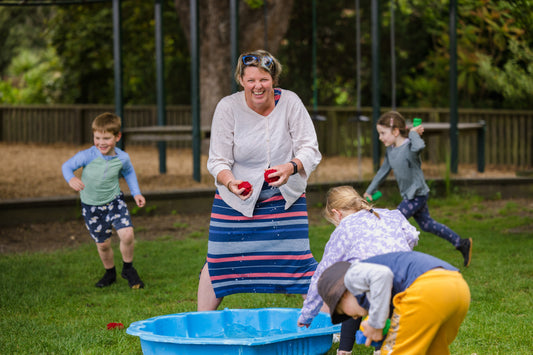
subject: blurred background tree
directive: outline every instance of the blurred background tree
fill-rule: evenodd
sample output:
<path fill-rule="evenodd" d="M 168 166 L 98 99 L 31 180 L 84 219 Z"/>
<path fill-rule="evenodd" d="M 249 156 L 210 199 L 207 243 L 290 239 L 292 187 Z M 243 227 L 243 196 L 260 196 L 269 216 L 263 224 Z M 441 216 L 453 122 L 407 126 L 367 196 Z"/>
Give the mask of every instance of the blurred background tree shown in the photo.
<path fill-rule="evenodd" d="M 199 0 L 199 27 L 200 85 L 201 125 L 210 125 L 215 107 L 221 98 L 231 93 L 231 86 L 233 79 L 231 56 L 231 39 L 230 2 L 217 0 Z M 293 0 L 239 0 L 238 5 L 238 43 L 240 52 L 250 51 L 262 48 L 276 54 L 279 46 L 288 28 Z M 175 0 L 175 5 L 186 37 L 190 42 L 190 0 Z"/>
<path fill-rule="evenodd" d="M 97 4 L 41 7 L 0 7 L 0 103 L 113 103 L 113 71 L 112 10 L 109 2 Z M 533 46 L 533 0 L 512 0 L 495 2 L 487 0 L 463 0 L 458 3 L 458 79 L 460 107 L 533 109 L 533 104 L 529 99 L 533 94 L 532 50 Z M 394 7 L 396 70 L 396 101 L 398 107 L 447 107 L 449 103 L 449 0 L 395 0 Z M 240 51 L 265 47 L 263 30 L 268 29 L 268 45 L 284 66 L 281 87 L 295 91 L 307 105 L 312 105 L 312 1 L 240 0 Z M 355 91 L 356 73 L 355 0 L 317 0 L 317 56 L 318 104 L 323 105 L 352 106 L 356 103 Z M 124 104 L 154 104 L 156 100 L 155 82 L 154 5 L 152 1 L 122 0 Z M 212 107 L 221 97 L 230 93 L 229 2 L 214 0 L 200 0 L 201 46 L 202 103 Z M 188 39 L 187 0 L 166 0 L 164 6 L 166 104 L 190 104 L 190 60 Z M 390 1 L 381 1 L 381 104 L 387 106 L 391 104 Z M 371 71 L 370 1 L 361 1 L 361 57 L 362 105 L 371 106 Z"/>

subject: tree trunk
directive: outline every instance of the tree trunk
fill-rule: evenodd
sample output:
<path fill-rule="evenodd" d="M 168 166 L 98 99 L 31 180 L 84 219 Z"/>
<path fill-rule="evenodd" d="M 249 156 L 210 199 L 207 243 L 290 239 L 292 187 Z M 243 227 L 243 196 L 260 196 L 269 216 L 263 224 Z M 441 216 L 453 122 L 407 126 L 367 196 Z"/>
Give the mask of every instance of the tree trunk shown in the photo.
<path fill-rule="evenodd" d="M 200 69 L 200 113 L 202 126 L 211 124 L 213 112 L 219 100 L 223 97 L 231 93 L 231 82 L 233 78 L 231 58 L 230 27 L 230 14 L 229 1 L 217 0 L 197 0 L 199 11 Z M 267 7 L 267 21 L 266 26 L 268 37 L 268 48 L 265 48 L 265 8 L 252 9 L 246 2 L 241 0 L 239 4 L 239 51 L 247 51 L 259 49 L 266 49 L 275 54 L 288 28 L 293 0 L 264 0 Z M 175 0 L 176 9 L 184 32 L 190 45 L 190 0 Z"/>

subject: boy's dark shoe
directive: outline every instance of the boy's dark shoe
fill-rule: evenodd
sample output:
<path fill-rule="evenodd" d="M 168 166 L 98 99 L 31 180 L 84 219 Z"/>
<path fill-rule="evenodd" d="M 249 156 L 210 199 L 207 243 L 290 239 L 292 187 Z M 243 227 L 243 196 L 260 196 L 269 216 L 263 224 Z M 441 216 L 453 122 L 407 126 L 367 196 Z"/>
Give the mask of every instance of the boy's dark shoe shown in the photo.
<path fill-rule="evenodd" d="M 460 244 L 456 249 L 460 251 L 462 253 L 464 260 L 464 267 L 468 267 L 470 263 L 472 254 L 472 240 L 473 239 L 470 238 L 466 239 L 461 239 Z"/>
<path fill-rule="evenodd" d="M 109 286 L 115 282 L 116 280 L 116 274 L 117 273 L 113 272 L 106 271 L 106 272 L 102 278 L 95 284 L 95 286 L 101 288 Z"/>
<path fill-rule="evenodd" d="M 132 268 L 125 268 L 123 269 L 121 275 L 123 278 L 127 280 L 130 288 L 135 289 L 144 288 L 144 284 L 140 278 L 135 268 L 131 267 Z"/>

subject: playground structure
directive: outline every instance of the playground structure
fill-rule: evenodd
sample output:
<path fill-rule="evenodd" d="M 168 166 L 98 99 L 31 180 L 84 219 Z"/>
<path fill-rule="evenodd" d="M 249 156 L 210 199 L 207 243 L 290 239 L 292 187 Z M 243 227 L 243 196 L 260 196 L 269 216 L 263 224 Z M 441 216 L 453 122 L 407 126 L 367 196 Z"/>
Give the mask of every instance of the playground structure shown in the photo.
<path fill-rule="evenodd" d="M 202 134 L 207 130 L 200 128 L 199 75 L 199 13 L 198 0 L 190 0 L 191 72 L 191 99 L 192 121 L 190 129 L 193 152 L 193 179 L 200 182 L 200 157 Z M 115 113 L 124 118 L 122 88 L 121 0 L 50 0 L 20 1 L 8 0 L 0 2 L 0 6 L 32 6 L 86 4 L 96 2 L 111 2 L 113 11 L 113 43 L 115 82 Z M 458 164 L 458 137 L 457 56 L 456 26 L 457 22 L 457 0 L 450 0 L 449 11 L 450 35 L 450 104 L 449 125 L 433 129 L 449 132 L 450 144 L 450 169 L 452 173 L 456 173 Z M 372 124 L 375 125 L 381 113 L 379 64 L 380 60 L 379 44 L 380 32 L 380 0 L 371 0 L 372 74 Z M 157 126 L 166 126 L 164 93 L 163 38 L 162 0 L 154 0 L 156 48 L 157 98 Z M 230 14 L 231 18 L 230 45 L 232 67 L 233 69 L 238 55 L 238 0 L 230 0 Z M 318 120 L 325 119 L 317 113 L 316 56 L 316 0 L 313 0 L 313 67 L 314 83 L 313 117 Z M 381 148 L 377 132 L 372 129 L 372 146 L 374 171 L 379 168 Z M 160 174 L 166 173 L 166 140 L 157 141 L 159 152 Z M 142 135 L 147 140 L 146 130 L 155 132 L 165 130 L 154 128 L 141 130 L 133 128 L 129 129 L 127 120 L 123 120 L 125 135 Z M 364 121 L 363 116 L 358 113 L 356 117 L 358 125 Z M 394 38 L 394 21 L 392 16 L 391 27 L 391 38 Z M 394 60 L 394 43 L 391 41 L 391 55 Z M 391 0 L 391 15 L 394 11 L 394 0 Z M 268 39 L 265 28 L 265 45 L 268 45 Z M 477 129 L 484 130 L 484 125 L 478 124 Z M 395 108 L 395 95 L 393 95 L 392 107 Z M 356 10 L 360 1 L 356 0 Z M 264 10 L 267 17 L 266 2 Z"/>

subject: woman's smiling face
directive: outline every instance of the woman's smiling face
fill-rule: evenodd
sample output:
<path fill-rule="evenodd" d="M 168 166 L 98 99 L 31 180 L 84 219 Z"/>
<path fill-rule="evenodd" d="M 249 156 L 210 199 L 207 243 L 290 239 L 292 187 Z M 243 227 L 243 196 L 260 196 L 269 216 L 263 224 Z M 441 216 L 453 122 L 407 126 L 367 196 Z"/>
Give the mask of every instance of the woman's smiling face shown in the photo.
<path fill-rule="evenodd" d="M 246 102 L 250 108 L 261 114 L 269 109 L 273 109 L 274 103 L 274 93 L 272 76 L 266 71 L 260 68 L 253 66 L 249 66 L 245 68 L 244 73 L 240 80 L 240 84 L 244 89 Z"/>

